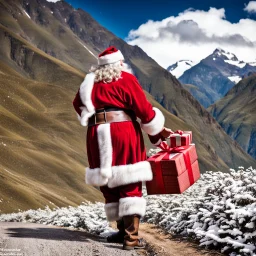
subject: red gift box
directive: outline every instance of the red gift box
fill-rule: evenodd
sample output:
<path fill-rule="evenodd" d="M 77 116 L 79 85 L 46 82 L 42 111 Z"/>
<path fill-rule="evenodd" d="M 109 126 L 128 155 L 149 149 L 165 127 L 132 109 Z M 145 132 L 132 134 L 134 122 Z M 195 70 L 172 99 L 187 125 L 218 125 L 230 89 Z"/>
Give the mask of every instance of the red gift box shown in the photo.
<path fill-rule="evenodd" d="M 192 131 L 183 131 L 179 130 L 172 134 L 171 133 L 170 140 L 170 147 L 185 146 L 187 146 L 192 143 Z"/>
<path fill-rule="evenodd" d="M 147 193 L 148 195 L 161 194 L 179 194 L 183 192 L 193 184 L 200 178 L 200 174 L 196 149 L 194 144 L 190 144 L 192 145 L 181 147 L 171 148 L 165 149 L 161 151 L 147 159 L 151 165 L 152 170 L 153 174 L 153 180 L 146 182 Z"/>

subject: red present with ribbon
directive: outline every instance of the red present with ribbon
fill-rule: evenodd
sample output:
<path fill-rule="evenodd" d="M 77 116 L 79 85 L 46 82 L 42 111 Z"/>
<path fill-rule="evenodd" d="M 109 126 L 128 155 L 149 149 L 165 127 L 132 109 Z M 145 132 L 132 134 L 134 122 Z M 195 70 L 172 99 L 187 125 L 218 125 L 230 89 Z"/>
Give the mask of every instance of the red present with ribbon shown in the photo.
<path fill-rule="evenodd" d="M 198 160 L 195 144 L 191 144 L 187 146 L 178 147 L 170 148 L 166 143 L 165 146 L 160 146 L 162 150 L 156 154 L 152 156 L 147 159 L 151 165 L 152 170 L 153 174 L 153 180 L 146 182 L 147 193 L 148 195 L 161 194 L 179 194 L 183 192 L 193 184 L 200 178 L 200 173 L 199 169 Z"/>
<path fill-rule="evenodd" d="M 175 133 L 171 134 L 170 139 L 170 147 L 187 146 L 192 143 L 192 131 L 185 131 L 177 130 Z"/>

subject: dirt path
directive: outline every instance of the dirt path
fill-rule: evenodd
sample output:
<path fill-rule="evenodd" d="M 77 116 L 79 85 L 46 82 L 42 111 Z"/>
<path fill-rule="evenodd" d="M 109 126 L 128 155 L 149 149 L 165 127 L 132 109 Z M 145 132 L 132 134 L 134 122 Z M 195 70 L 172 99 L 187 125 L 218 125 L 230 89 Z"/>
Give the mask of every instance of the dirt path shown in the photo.
<path fill-rule="evenodd" d="M 16 222 L 0 222 L 0 255 L 11 256 L 99 256 L 103 255 L 120 256 L 135 256 L 139 255 L 135 251 L 131 252 L 122 250 L 122 244 L 115 244 L 107 243 L 106 240 L 82 231 L 77 231 L 55 226 L 51 226 L 40 224 Z"/>
<path fill-rule="evenodd" d="M 170 236 L 154 226 L 150 224 L 141 224 L 140 227 L 139 235 L 144 238 L 147 242 L 146 250 L 126 251 L 122 250 L 122 244 L 115 244 L 107 243 L 106 239 L 95 236 L 83 231 L 80 231 L 69 229 L 62 227 L 31 223 L 13 222 L 0 222 L 0 255 L 25 256 L 99 256 L 103 255 L 120 256 L 136 256 L 140 255 L 157 256 L 186 256 L 190 255 L 197 256 L 202 256 L 223 255 L 216 252 L 201 249 L 196 243 L 182 240 Z M 111 223 L 111 227 L 115 227 L 115 223 Z"/>
<path fill-rule="evenodd" d="M 174 256 L 186 256 L 190 255 L 197 256 L 203 256 L 224 255 L 214 251 L 205 250 L 198 246 L 198 244 L 194 242 L 185 241 L 184 239 L 174 238 L 170 234 L 165 234 L 162 230 L 151 224 L 141 224 L 140 227 L 139 235 L 144 238 L 147 242 L 147 246 L 146 251 L 140 253 L 141 255 L 145 255 Z"/>

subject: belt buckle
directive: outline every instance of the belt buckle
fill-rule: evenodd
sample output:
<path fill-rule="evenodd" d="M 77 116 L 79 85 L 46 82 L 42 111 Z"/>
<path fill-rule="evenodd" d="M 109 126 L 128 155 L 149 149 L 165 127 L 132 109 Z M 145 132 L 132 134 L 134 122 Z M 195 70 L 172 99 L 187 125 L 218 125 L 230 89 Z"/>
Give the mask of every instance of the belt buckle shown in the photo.
<path fill-rule="evenodd" d="M 107 123 L 107 118 L 105 109 L 103 109 L 104 115 L 104 122 L 97 122 L 97 117 L 96 119 L 97 113 L 95 113 L 94 119 L 94 123 L 97 124 Z"/>

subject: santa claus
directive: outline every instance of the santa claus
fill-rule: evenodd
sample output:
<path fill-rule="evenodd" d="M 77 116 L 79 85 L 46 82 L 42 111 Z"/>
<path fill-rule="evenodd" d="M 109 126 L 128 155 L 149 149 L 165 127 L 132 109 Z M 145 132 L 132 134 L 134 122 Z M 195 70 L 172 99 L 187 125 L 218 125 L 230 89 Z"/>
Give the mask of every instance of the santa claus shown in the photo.
<path fill-rule="evenodd" d="M 77 113 L 77 116 L 82 126 L 88 126 L 86 143 L 89 166 L 85 168 L 85 180 L 87 184 L 99 187 L 105 198 L 105 211 L 108 221 L 117 221 L 117 228 L 120 230 L 106 239 L 110 242 L 123 243 L 123 250 L 135 249 L 144 247 L 144 241 L 138 236 L 139 224 L 140 218 L 145 215 L 146 207 L 146 200 L 142 196 L 142 182 L 153 180 L 150 163 L 146 160 L 146 151 L 142 134 L 142 130 L 147 133 L 152 143 L 158 145 L 173 132 L 169 129 L 164 127 L 165 119 L 161 111 L 157 108 L 152 106 L 146 98 L 145 94 L 137 79 L 127 67 L 124 62 L 124 58 L 121 52 L 113 46 L 110 46 L 98 56 L 98 66 L 92 67 L 89 74 L 87 74 L 78 91 L 73 101 L 73 105 Z"/>

